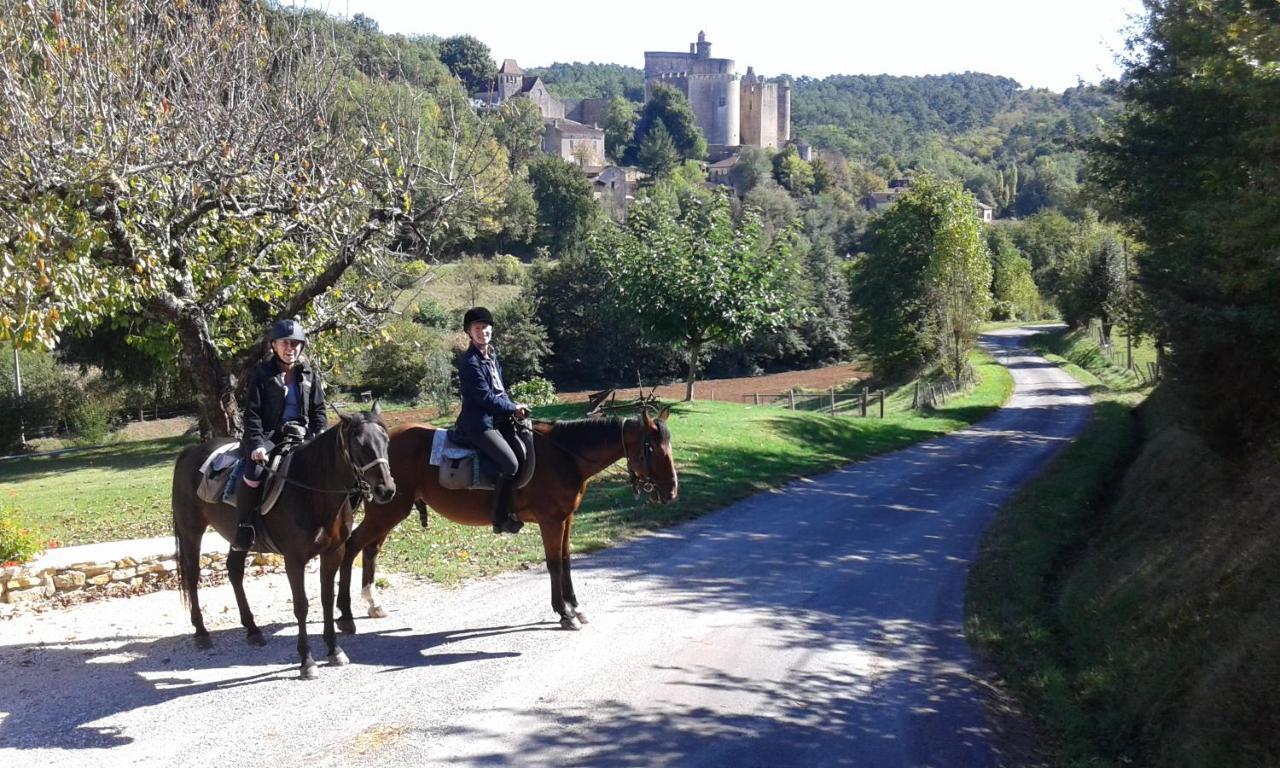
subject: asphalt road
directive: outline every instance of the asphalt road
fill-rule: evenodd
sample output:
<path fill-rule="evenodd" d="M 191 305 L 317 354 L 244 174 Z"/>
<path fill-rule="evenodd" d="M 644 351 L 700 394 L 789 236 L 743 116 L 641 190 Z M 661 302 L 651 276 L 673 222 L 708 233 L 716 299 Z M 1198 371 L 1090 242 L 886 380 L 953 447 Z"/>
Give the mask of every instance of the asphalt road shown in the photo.
<path fill-rule="evenodd" d="M 987 339 L 1011 368 L 1018 390 L 1009 405 L 971 429 L 754 497 L 699 520 L 575 561 L 575 585 L 590 622 L 581 632 L 561 631 L 552 619 L 546 575 L 539 568 L 450 589 L 400 582 L 382 594 L 392 618 L 360 620 L 360 633 L 342 642 L 353 665 L 321 668 L 317 681 L 298 681 L 288 589 L 281 577 L 252 580 L 249 596 L 270 642 L 264 649 L 244 644 L 228 586 L 201 591 L 215 649 L 195 651 L 185 613 L 173 591 L 0 621 L 0 764 L 30 766 L 273 765 L 982 766 L 1002 764 L 976 667 L 961 631 L 965 574 L 983 530 L 997 509 L 1084 425 L 1089 398 L 1068 375 L 1018 349 L 1015 329 Z"/>

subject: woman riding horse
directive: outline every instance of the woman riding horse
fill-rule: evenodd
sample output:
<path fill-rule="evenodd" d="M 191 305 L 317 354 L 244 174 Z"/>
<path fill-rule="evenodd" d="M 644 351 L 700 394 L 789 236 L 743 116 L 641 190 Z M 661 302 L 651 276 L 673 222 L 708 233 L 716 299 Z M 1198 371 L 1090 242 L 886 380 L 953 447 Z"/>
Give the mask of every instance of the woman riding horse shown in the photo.
<path fill-rule="evenodd" d="M 493 496 L 492 521 L 494 533 L 517 533 L 523 525 L 515 515 L 511 504 L 518 468 L 514 436 L 509 427 L 512 419 L 525 419 L 529 414 L 529 407 L 511 400 L 507 393 L 496 351 L 492 345 L 493 317 L 487 308 L 476 306 L 465 312 L 463 325 L 470 342 L 468 349 L 460 356 L 458 364 L 461 387 L 462 408 L 456 422 L 456 429 L 479 450 L 492 459 L 499 469 Z"/>
<path fill-rule="evenodd" d="M 327 428 L 323 383 L 319 374 L 302 358 L 307 339 L 303 327 L 292 319 L 282 319 L 272 324 L 269 336 L 273 359 L 261 363 L 252 370 L 248 386 L 241 451 L 247 466 L 236 492 L 236 504 L 239 516 L 239 525 L 232 546 L 233 551 L 247 552 L 252 548 L 255 537 L 254 517 L 261 502 L 261 486 L 270 452 L 293 429 L 301 439 L 314 437 Z"/>

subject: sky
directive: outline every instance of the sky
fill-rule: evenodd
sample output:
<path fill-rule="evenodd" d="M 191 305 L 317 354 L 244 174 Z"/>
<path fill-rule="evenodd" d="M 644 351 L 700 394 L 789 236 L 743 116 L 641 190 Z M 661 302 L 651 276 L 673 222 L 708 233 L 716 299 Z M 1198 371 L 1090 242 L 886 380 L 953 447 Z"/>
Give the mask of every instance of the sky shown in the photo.
<path fill-rule="evenodd" d="M 383 32 L 448 36 L 470 33 L 488 45 L 496 62 L 512 57 L 524 68 L 574 61 L 614 63 L 643 68 L 645 50 L 686 51 L 700 29 L 706 32 L 713 57 L 734 59 L 739 74 L 751 65 L 757 74 L 822 77 L 835 74 L 917 75 L 972 71 L 1013 77 L 1025 87 L 1043 87 L 1059 91 L 1083 81 L 1092 83 L 1118 75 L 1127 30 L 1141 11 L 1141 0 L 840 0 L 761 3 L 714 0 L 563 3 L 563 12 L 552 12 L 555 2 L 376 0 L 305 0 L 305 4 L 345 18 L 361 13 L 376 20 Z"/>

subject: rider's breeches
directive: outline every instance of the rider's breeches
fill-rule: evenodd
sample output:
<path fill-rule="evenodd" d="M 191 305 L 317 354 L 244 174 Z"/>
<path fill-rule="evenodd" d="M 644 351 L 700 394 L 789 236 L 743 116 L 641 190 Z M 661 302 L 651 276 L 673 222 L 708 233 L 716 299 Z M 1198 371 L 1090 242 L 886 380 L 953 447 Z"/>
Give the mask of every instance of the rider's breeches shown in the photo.
<path fill-rule="evenodd" d="M 512 448 L 498 430 L 491 429 L 479 434 L 469 434 L 468 436 L 478 449 L 494 461 L 497 466 L 500 475 L 512 476 L 516 474 L 518 467 L 518 460 Z"/>

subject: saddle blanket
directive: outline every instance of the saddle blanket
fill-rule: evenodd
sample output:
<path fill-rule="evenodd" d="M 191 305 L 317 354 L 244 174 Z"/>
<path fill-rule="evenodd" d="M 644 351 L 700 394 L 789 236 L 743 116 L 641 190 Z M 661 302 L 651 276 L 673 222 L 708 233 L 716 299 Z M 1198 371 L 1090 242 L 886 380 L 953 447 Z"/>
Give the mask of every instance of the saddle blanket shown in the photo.
<path fill-rule="evenodd" d="M 452 442 L 448 437 L 448 429 L 435 429 L 429 460 L 431 466 L 440 466 L 445 459 L 464 459 L 471 456 L 476 456 L 478 452 L 474 449 L 465 447 Z"/>

